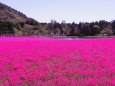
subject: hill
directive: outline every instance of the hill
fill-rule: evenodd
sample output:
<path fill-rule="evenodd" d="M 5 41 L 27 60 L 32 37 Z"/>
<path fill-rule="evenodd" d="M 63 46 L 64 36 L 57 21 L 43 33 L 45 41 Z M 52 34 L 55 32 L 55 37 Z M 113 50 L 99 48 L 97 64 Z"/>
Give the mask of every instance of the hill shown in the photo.
<path fill-rule="evenodd" d="M 6 5 L 0 2 L 0 21 L 4 21 L 17 22 L 23 22 L 27 21 L 28 17 L 24 14 Z"/>

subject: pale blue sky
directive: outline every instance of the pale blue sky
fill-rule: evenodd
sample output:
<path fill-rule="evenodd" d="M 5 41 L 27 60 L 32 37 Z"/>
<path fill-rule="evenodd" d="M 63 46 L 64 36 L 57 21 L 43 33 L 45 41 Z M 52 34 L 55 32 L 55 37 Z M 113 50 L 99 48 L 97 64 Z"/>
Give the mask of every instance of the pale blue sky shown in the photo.
<path fill-rule="evenodd" d="M 62 20 L 66 20 L 64 21 L 72 23 L 73 21 L 77 23 L 81 21 L 82 22 L 89 22 L 103 20 L 111 21 L 111 20 L 115 19 L 115 0 L 0 0 L 0 2 L 1 2 L 18 10 L 19 11 L 23 12 L 25 14 L 29 17 L 31 17 L 39 21 L 40 22 L 50 22 L 51 19 L 55 19 L 56 21 L 61 22 Z"/>

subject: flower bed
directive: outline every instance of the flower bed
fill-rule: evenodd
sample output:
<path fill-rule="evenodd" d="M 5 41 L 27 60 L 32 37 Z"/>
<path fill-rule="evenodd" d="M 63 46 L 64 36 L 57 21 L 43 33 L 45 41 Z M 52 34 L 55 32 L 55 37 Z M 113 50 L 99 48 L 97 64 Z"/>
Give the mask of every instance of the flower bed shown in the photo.
<path fill-rule="evenodd" d="M 115 39 L 109 39 L 111 38 L 105 39 L 97 39 L 77 40 L 57 40 L 45 38 L 5 38 L 5 37 L 0 39 L 0 86 L 114 86 L 115 84 Z"/>

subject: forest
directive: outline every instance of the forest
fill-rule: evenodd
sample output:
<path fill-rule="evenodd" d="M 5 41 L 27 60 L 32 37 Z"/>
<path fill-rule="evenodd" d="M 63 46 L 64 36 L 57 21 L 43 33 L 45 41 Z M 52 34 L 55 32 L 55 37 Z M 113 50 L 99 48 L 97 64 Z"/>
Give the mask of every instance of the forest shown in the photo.
<path fill-rule="evenodd" d="M 111 22 L 108 22 L 104 20 L 102 20 L 94 22 L 89 22 L 91 23 L 86 22 L 82 22 L 78 23 L 78 24 L 74 22 L 72 23 L 66 23 L 64 19 L 61 23 L 60 23 L 55 20 L 51 20 L 51 22 L 49 23 L 40 23 L 35 20 L 31 18 L 28 18 L 26 22 L 16 22 L 4 21 L 0 21 L 0 36 L 31 36 L 35 35 L 33 36 L 42 35 L 58 35 L 75 36 L 91 36 L 104 35 L 111 36 L 115 34 L 115 20 Z"/>

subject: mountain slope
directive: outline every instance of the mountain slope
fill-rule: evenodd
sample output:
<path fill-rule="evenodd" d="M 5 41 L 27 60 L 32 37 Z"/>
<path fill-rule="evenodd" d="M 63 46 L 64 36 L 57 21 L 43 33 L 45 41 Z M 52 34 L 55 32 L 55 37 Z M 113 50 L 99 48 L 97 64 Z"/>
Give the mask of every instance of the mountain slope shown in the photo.
<path fill-rule="evenodd" d="M 26 15 L 8 6 L 0 2 L 0 21 L 5 21 L 18 22 L 24 22 L 28 20 L 26 19 L 28 19 Z"/>

